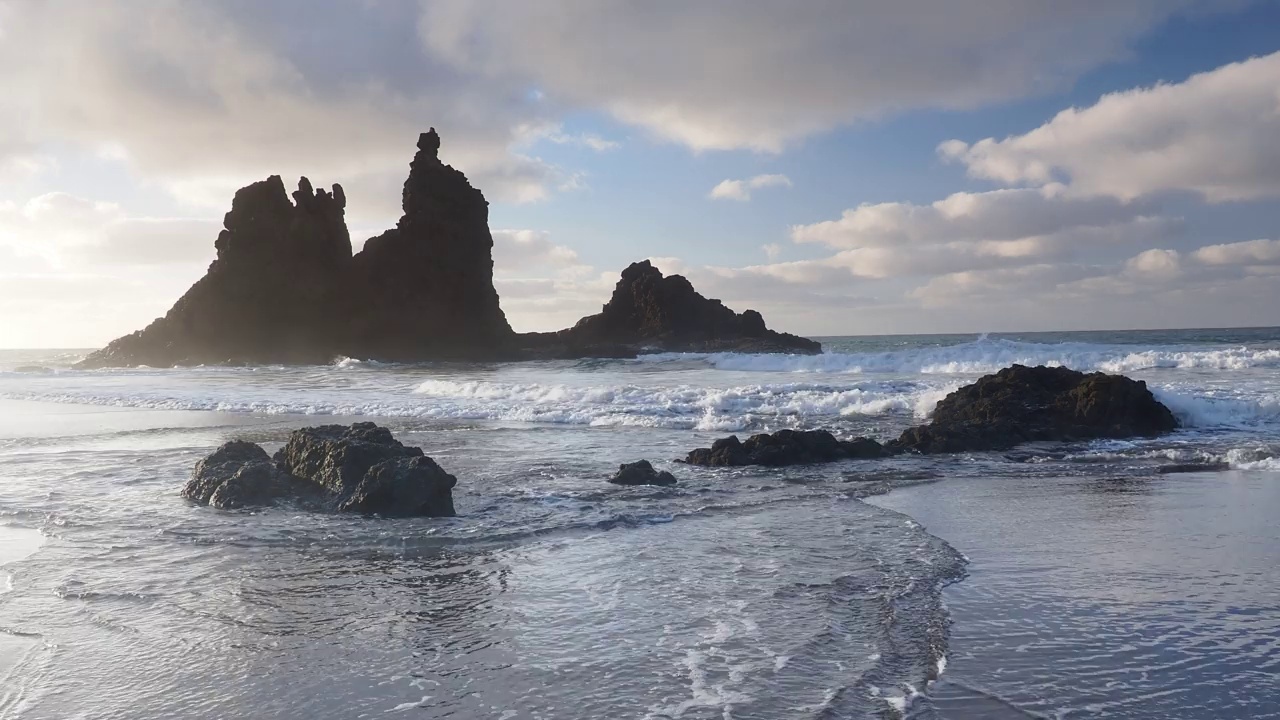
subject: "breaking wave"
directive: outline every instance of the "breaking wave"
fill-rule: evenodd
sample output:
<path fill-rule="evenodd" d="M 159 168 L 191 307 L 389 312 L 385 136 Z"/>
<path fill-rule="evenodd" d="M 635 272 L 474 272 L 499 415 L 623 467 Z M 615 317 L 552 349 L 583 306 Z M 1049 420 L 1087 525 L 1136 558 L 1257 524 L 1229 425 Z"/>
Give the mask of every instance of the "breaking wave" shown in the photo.
<path fill-rule="evenodd" d="M 1063 366 L 1078 370 L 1120 373 L 1159 368 L 1235 370 L 1263 367 L 1280 367 L 1280 349 L 1239 347 L 1235 348 L 1187 348 L 1172 347 L 1146 348 L 1136 346 L 1069 343 L 1047 344 L 981 337 L 976 341 L 954 345 L 881 352 L 855 353 L 828 352 L 816 355 L 663 353 L 641 357 L 641 362 L 701 361 L 719 370 L 755 372 L 972 374 L 990 373 L 1013 364 Z"/>

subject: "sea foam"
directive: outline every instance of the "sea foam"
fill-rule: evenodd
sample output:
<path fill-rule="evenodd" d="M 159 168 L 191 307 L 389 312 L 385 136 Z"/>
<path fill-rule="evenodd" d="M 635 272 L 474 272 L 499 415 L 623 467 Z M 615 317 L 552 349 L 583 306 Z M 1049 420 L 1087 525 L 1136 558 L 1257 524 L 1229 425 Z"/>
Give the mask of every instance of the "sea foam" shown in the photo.
<path fill-rule="evenodd" d="M 754 372 L 958 374 L 987 374 L 1013 364 L 1063 366 L 1078 370 L 1120 373 L 1159 368 L 1238 370 L 1260 367 L 1280 367 L 1280 349 L 1228 348 L 1203 349 L 1185 348 L 1146 348 L 1134 346 L 1075 343 L 1044 344 L 983 337 L 975 341 L 956 345 L 870 353 L 828 352 L 816 355 L 713 353 L 666 353 L 642 356 L 640 362 L 700 361 L 720 370 Z"/>

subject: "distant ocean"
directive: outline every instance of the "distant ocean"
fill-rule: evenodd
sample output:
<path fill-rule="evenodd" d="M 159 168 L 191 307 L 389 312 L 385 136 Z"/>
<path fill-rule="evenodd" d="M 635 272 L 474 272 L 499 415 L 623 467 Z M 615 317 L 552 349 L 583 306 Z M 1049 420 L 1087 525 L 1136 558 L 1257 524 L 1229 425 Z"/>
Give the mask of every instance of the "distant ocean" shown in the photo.
<path fill-rule="evenodd" d="M 72 370 L 82 351 L 0 351 L 0 718 L 759 718 L 1280 718 L 1280 328 L 824 338 L 823 355 L 663 354 L 637 359 L 484 364 L 389 365 L 351 360 L 310 367 Z M 886 439 L 923 420 L 947 392 L 1012 363 L 1061 365 L 1143 378 L 1184 427 L 1161 439 L 1021 447 L 1004 453 L 866 461 L 781 469 L 705 469 L 672 462 L 718 437 L 796 427 Z M 195 462 L 227 439 L 245 437 L 274 450 L 294 427 L 374 419 L 457 475 L 457 519 L 388 520 L 316 515 L 286 507 L 232 513 L 191 506 L 178 495 Z M 680 477 L 676 488 L 622 488 L 604 482 L 620 463 L 641 458 Z M 1213 471 L 1162 473 L 1187 463 L 1212 464 Z"/>

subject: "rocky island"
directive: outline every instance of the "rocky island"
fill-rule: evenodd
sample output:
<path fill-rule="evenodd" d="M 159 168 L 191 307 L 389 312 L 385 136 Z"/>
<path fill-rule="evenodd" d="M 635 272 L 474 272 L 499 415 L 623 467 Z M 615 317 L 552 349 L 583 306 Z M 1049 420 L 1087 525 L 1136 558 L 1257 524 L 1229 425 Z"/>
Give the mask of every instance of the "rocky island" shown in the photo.
<path fill-rule="evenodd" d="M 516 334 L 508 324 L 493 283 L 493 242 L 488 223 L 488 202 L 462 173 L 439 160 L 440 138 L 434 129 L 421 135 L 402 194 L 403 214 L 396 227 L 368 240 L 354 255 L 345 219 L 346 198 L 341 185 L 317 189 L 304 177 L 291 197 L 278 175 L 237 190 L 215 244 L 216 256 L 205 275 L 180 298 L 164 317 L 88 356 L 80 367 L 326 363 L 339 356 L 397 362 L 440 360 L 511 360 L 552 357 L 628 357 L 651 351 L 820 352 L 819 342 L 769 330 L 758 311 L 733 312 L 719 301 L 702 297 L 682 275 L 665 276 L 646 261 L 628 266 L 604 310 L 561 332 Z"/>

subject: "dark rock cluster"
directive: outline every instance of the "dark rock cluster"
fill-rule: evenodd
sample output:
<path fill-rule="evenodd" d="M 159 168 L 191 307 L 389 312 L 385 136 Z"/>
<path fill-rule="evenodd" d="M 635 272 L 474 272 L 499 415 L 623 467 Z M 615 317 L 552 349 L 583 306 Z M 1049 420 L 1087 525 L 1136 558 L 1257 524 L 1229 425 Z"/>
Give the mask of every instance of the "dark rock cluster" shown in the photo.
<path fill-rule="evenodd" d="M 1088 374 L 1062 367 L 1012 365 L 953 392 L 937 404 L 929 424 L 907 429 L 899 438 L 886 445 L 891 452 L 941 453 L 1008 449 L 1023 442 L 1088 440 L 1102 438 L 1151 437 L 1177 429 L 1178 423 L 1171 411 L 1154 397 L 1143 381 L 1097 372 Z"/>
<path fill-rule="evenodd" d="M 620 485 L 645 485 L 668 486 L 677 484 L 677 480 L 669 471 L 656 471 L 648 460 L 640 460 L 635 462 L 622 464 L 617 472 L 608 482 Z"/>
<path fill-rule="evenodd" d="M 1029 441 L 1074 441 L 1107 438 L 1151 437 L 1177 429 L 1178 424 L 1170 409 L 1156 400 L 1144 382 L 1099 372 L 1088 374 L 1060 367 L 1029 367 L 1014 365 L 952 392 L 937 405 L 930 424 L 910 428 L 884 446 L 865 437 L 842 442 L 826 431 L 784 431 L 753 436 L 743 443 L 735 435 L 715 441 L 711 447 L 692 450 L 684 461 L 690 464 L 710 466 L 766 465 L 777 466 L 829 462 L 857 458 L 874 458 L 911 452 L 925 454 L 1004 450 Z"/>
<path fill-rule="evenodd" d="M 457 479 L 442 469 L 419 448 L 404 446 L 385 428 L 366 422 L 348 426 L 332 425 L 297 429 L 273 459 L 257 444 L 239 440 L 226 443 L 198 464 L 182 495 L 198 503 L 224 509 L 232 509 L 263 505 L 285 498 L 303 501 L 320 509 L 395 517 L 416 516 L 454 516 L 452 490 Z"/>
<path fill-rule="evenodd" d="M 683 462 L 694 465 L 713 466 L 744 466 L 748 465 L 781 466 L 830 462 L 849 459 L 882 457 L 887 453 L 877 441 L 866 438 L 856 438 L 852 440 L 839 440 L 825 430 L 798 431 L 794 430 L 783 430 L 770 434 L 756 434 L 743 443 L 736 435 L 714 441 L 712 447 L 692 450 Z"/>
<path fill-rule="evenodd" d="M 346 197 L 340 184 L 327 193 L 303 177 L 291 199 L 278 175 L 238 190 L 216 243 L 217 256 L 207 272 L 162 318 L 86 357 L 80 367 L 327 363 L 338 356 L 405 362 L 445 359 L 494 360 L 545 357 L 632 356 L 645 349 L 699 351 L 819 352 L 818 342 L 768 330 L 760 313 L 748 310 L 738 315 L 718 301 L 704 298 L 681 276 L 665 277 L 646 261 L 628 267 L 605 310 L 560 333 L 515 334 L 505 318 L 493 282 L 493 240 L 488 225 L 488 204 L 480 190 L 471 186 L 464 174 L 439 160 L 440 139 L 434 130 L 421 135 L 402 194 L 403 215 L 395 227 L 371 239 L 354 256 L 345 220 Z"/>
<path fill-rule="evenodd" d="M 631 265 L 624 270 L 609 301 L 598 314 L 583 318 L 571 328 L 554 333 L 536 333 L 522 336 L 524 343 L 536 352 L 567 357 L 630 357 L 642 352 L 662 351 L 705 352 L 819 353 L 822 344 L 809 339 L 769 330 L 761 314 L 753 310 L 736 313 L 718 300 L 705 298 L 681 275 L 665 276 L 647 260 Z"/>

